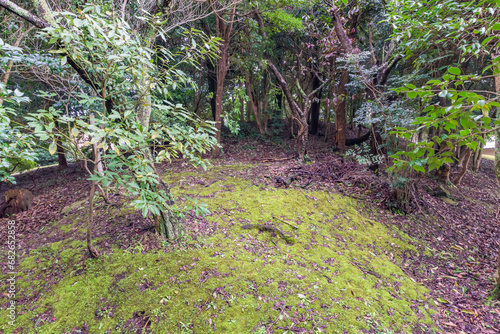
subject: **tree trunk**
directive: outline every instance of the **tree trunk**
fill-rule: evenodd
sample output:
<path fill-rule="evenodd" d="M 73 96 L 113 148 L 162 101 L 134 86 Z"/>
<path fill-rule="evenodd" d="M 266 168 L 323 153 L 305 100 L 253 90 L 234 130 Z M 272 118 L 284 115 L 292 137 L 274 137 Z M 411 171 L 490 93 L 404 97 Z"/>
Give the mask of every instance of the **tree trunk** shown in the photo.
<path fill-rule="evenodd" d="M 455 186 L 459 186 L 463 178 L 467 171 L 472 151 L 471 149 L 467 149 L 467 150 L 464 157 L 462 169 L 457 177 L 453 182 L 453 183 Z"/>
<path fill-rule="evenodd" d="M 98 143 L 94 143 L 94 148 L 93 152 L 94 152 L 93 158 L 94 156 L 94 161 L 97 172 L 101 174 L 103 173 L 103 168 L 101 159 L 100 150 L 98 147 Z M 90 123 L 91 125 L 95 123 L 94 118 L 94 113 L 90 114 Z M 148 124 L 149 122 L 149 116 L 151 112 L 149 109 L 148 120 Z M 149 108 L 150 110 L 150 105 Z"/>
<path fill-rule="evenodd" d="M 277 103 L 277 107 L 274 111 L 274 118 L 276 119 L 280 119 L 281 121 L 283 114 L 283 96 L 282 92 L 279 92 L 276 96 Z"/>
<path fill-rule="evenodd" d="M 216 158 L 220 157 L 221 153 L 221 147 L 220 149 L 221 142 L 222 120 L 221 122 L 222 106 L 222 100 L 223 94 L 224 80 L 226 75 L 227 67 L 227 58 L 228 56 L 227 51 L 227 46 L 223 46 L 221 49 L 221 53 L 217 63 L 217 78 L 215 106 L 215 117 L 216 137 L 218 145 L 213 148 L 212 154 L 212 158 Z"/>
<path fill-rule="evenodd" d="M 318 132 L 319 121 L 320 111 L 320 107 L 321 101 L 320 103 L 322 93 L 322 89 L 319 89 L 316 94 L 315 93 L 314 99 L 311 105 L 311 128 L 310 130 L 311 134 L 316 135 Z M 313 82 L 313 90 L 318 89 L 320 86 L 320 81 L 315 75 Z"/>
<path fill-rule="evenodd" d="M 466 147 L 459 147 L 458 150 L 458 162 L 457 167 L 458 167 L 462 168 L 463 166 L 464 161 L 466 157 L 469 152 L 469 149 Z"/>
<path fill-rule="evenodd" d="M 218 158 L 221 154 L 221 136 L 222 124 L 221 120 L 222 108 L 222 102 L 224 82 L 228 67 L 229 67 L 229 55 L 230 37 L 233 26 L 237 3 L 234 3 L 228 18 L 224 18 L 224 12 L 220 12 L 216 14 L 216 25 L 217 37 L 222 38 L 222 40 L 219 51 L 220 51 L 216 69 L 217 77 L 216 102 L 215 109 L 216 107 L 215 120 L 216 132 L 215 136 L 219 145 L 215 146 L 212 152 L 212 158 Z"/>
<path fill-rule="evenodd" d="M 245 121 L 245 102 L 243 98 L 241 96 L 240 99 L 240 121 L 243 122 Z"/>
<path fill-rule="evenodd" d="M 263 128 L 261 120 L 261 113 L 260 115 L 258 101 L 252 89 L 253 82 L 252 77 L 249 72 L 245 70 L 245 84 L 247 95 L 249 99 L 248 103 L 250 109 L 254 115 L 257 125 L 258 128 L 260 133 L 263 134 Z"/>
<path fill-rule="evenodd" d="M 500 190 L 500 129 L 496 129 L 495 148 L 495 171 L 497 183 Z M 500 242 L 499 247 L 497 263 L 497 279 L 496 283 L 497 283 L 496 289 L 500 290 Z M 500 74 L 495 75 L 495 87 L 497 95 L 500 95 Z M 497 107 L 496 118 L 500 120 L 500 111 Z M 496 63 L 496 71 L 500 71 L 500 65 Z M 494 59 L 500 55 L 498 54 L 492 55 L 492 59 Z"/>
<path fill-rule="evenodd" d="M 335 145 L 340 152 L 340 153 L 344 153 L 346 148 L 345 144 L 346 140 L 346 112 L 345 108 L 346 104 L 346 86 L 349 80 L 349 74 L 348 69 L 343 69 L 337 92 L 337 101 L 335 109 Z"/>
<path fill-rule="evenodd" d="M 61 140 L 58 136 L 56 143 L 57 147 L 58 163 L 58 170 L 62 170 L 67 169 L 68 166 L 63 145 Z M 59 124 L 58 120 L 55 120 L 55 130 L 59 132 Z"/>
<path fill-rule="evenodd" d="M 210 104 L 213 118 L 214 122 L 216 119 L 216 107 L 217 85 L 217 80 L 215 71 L 215 67 L 211 59 L 207 59 L 208 82 L 208 83 L 209 91 L 210 92 L 213 94 L 210 100 Z"/>
<path fill-rule="evenodd" d="M 499 128 L 496 132 L 495 145 L 495 171 L 497 182 L 499 188 L 500 190 L 500 130 Z M 500 244 L 499 242 L 499 247 L 497 269 L 497 288 L 500 289 Z M 497 93 L 500 93 L 500 75 L 497 75 L 495 79 Z M 500 116 L 500 111 L 497 110 L 496 114 L 498 119 Z"/>
<path fill-rule="evenodd" d="M 64 148 L 63 149 L 62 143 L 60 139 L 58 139 L 57 142 L 57 146 L 58 164 L 58 170 L 63 170 L 68 168 L 67 160 L 66 160 Z"/>
<path fill-rule="evenodd" d="M 92 244 L 92 238 L 93 218 L 94 202 L 95 190 L 97 181 L 93 180 L 92 183 L 89 196 L 89 205 L 88 222 L 86 236 L 87 246 L 89 253 L 92 258 L 96 258 L 99 257 L 99 253 L 96 248 Z M 93 171 L 96 172 L 96 164 L 97 162 L 95 157 L 94 160 L 94 166 Z M 96 156 L 96 152 L 94 152 L 94 157 Z"/>
<path fill-rule="evenodd" d="M 480 143 L 479 146 L 474 153 L 473 158 L 473 164 L 472 169 L 474 172 L 478 172 L 482 160 L 482 156 L 484 145 L 483 143 Z"/>
<path fill-rule="evenodd" d="M 301 109 L 295 100 L 293 95 L 288 84 L 282 75 L 278 70 L 274 64 L 269 60 L 268 64 L 270 69 L 274 74 L 280 87 L 286 98 L 291 111 L 292 118 L 297 122 L 299 126 L 297 140 L 297 151 L 299 156 L 299 160 L 304 160 L 307 148 L 308 132 L 307 116 L 307 112 L 303 109 Z M 305 98 L 305 105 L 308 106 L 308 98 Z"/>
<path fill-rule="evenodd" d="M 170 208 L 164 206 L 160 211 L 160 215 L 153 214 L 153 219 L 155 223 L 155 232 L 169 240 L 176 240 L 183 232 L 184 228 L 182 223 Z M 153 156 L 152 158 L 150 149 L 145 147 L 143 154 L 150 162 L 150 166 L 154 171 L 158 178 L 159 184 L 151 183 L 150 186 L 160 192 L 164 191 L 168 200 L 167 204 L 170 206 L 174 204 L 173 197 L 169 186 L 162 179 L 155 166 Z M 149 89 L 147 89 L 143 94 L 143 100 L 139 105 L 138 115 L 137 116 L 145 131 L 148 129 L 152 110 L 151 105 L 151 97 Z M 142 87 L 149 87 L 148 79 L 147 76 L 144 80 Z"/>

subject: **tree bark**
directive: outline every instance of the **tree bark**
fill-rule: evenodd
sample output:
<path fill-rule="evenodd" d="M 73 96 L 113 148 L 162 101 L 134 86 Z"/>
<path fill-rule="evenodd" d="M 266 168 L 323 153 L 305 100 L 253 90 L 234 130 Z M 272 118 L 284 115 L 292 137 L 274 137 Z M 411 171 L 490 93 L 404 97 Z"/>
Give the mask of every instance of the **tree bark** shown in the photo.
<path fill-rule="evenodd" d="M 179 219 L 169 207 L 163 207 L 163 210 L 160 210 L 160 215 L 153 214 L 153 219 L 155 223 L 155 232 L 169 240 L 175 240 L 183 233 L 184 229 L 182 223 Z M 143 101 L 139 104 L 138 119 L 141 123 L 144 129 L 144 131 L 148 129 L 150 121 L 150 116 L 152 111 L 151 102 L 151 95 L 149 89 L 146 88 L 146 92 L 143 92 Z M 150 161 L 150 166 L 154 171 L 158 178 L 159 184 L 157 185 L 153 183 L 150 184 L 151 187 L 160 191 L 164 191 L 168 199 L 168 205 L 173 205 L 174 203 L 170 187 L 162 179 L 155 166 L 154 159 L 151 155 L 149 148 L 144 148 L 144 156 Z M 148 78 L 144 77 L 142 87 L 149 87 Z"/>
<path fill-rule="evenodd" d="M 347 132 L 346 123 L 346 110 L 345 112 L 346 100 L 345 102 L 347 92 L 346 88 L 349 78 L 349 71 L 343 68 L 341 77 L 337 91 L 337 101 L 335 109 L 335 145 L 340 152 L 340 153 L 344 153 L 346 148 L 345 144 L 346 140 L 346 130 Z"/>
<path fill-rule="evenodd" d="M 212 96 L 210 100 L 210 104 L 213 118 L 214 122 L 216 119 L 216 106 L 217 84 L 217 79 L 215 71 L 215 67 L 211 59 L 207 59 L 208 82 L 209 90 L 212 94 Z"/>
<path fill-rule="evenodd" d="M 322 88 L 320 88 L 316 93 L 314 97 L 314 99 L 311 105 L 311 109 L 310 113 L 311 117 L 311 124 L 310 133 L 314 135 L 316 135 L 318 132 L 319 123 L 320 109 L 321 102 L 320 102 L 322 94 Z M 320 85 L 320 79 L 315 76 L 313 80 L 313 90 L 319 89 Z"/>
<path fill-rule="evenodd" d="M 479 170 L 482 159 L 482 157 L 484 145 L 483 143 L 480 143 L 479 146 L 474 153 L 473 158 L 473 162 L 472 169 L 474 172 L 478 172 Z"/>
<path fill-rule="evenodd" d="M 4 8 L 25 20 L 40 29 L 46 28 L 50 26 L 55 23 L 51 14 L 50 8 L 45 0 L 32 0 L 33 5 L 35 9 L 39 16 L 37 16 L 21 7 L 9 0 L 0 0 L 0 6 Z"/>
<path fill-rule="evenodd" d="M 459 186 L 461 182 L 467 171 L 472 151 L 471 149 L 467 149 L 467 150 L 464 156 L 463 165 L 461 170 L 459 174 L 455 180 L 454 179 L 453 183 L 455 186 Z"/>
<path fill-rule="evenodd" d="M 500 129 L 496 129 L 495 148 L 495 173 L 499 190 L 500 188 Z M 496 288 L 500 290 L 500 242 L 499 247 L 497 263 L 497 277 L 496 281 L 497 285 Z M 497 95 L 500 95 L 500 73 L 497 73 L 495 77 L 495 87 Z M 500 72 L 500 64 L 495 64 L 495 68 L 497 72 Z M 497 107 L 496 118 L 499 119 L 500 117 L 500 111 Z M 496 55 L 492 55 L 492 60 L 499 56 L 498 52 Z"/>
<path fill-rule="evenodd" d="M 249 107 L 253 114 L 260 134 L 265 134 L 266 132 L 265 126 L 263 124 L 263 119 L 261 109 L 257 98 L 252 89 L 253 83 L 253 79 L 249 72 L 245 70 L 245 86 L 247 94 L 249 101 L 248 100 Z"/>
<path fill-rule="evenodd" d="M 58 170 L 63 170 L 68 168 L 67 160 L 66 160 L 64 148 L 62 142 L 60 138 L 58 138 L 56 143 L 57 147 L 58 163 Z M 58 131 L 59 129 L 59 123 L 56 119 L 55 124 L 55 125 Z"/>
<path fill-rule="evenodd" d="M 288 84 L 282 75 L 273 63 L 269 59 L 268 62 L 269 67 L 275 76 L 281 89 L 283 92 L 290 108 L 293 119 L 297 122 L 299 126 L 297 140 L 297 151 L 299 156 L 299 160 L 304 160 L 307 145 L 308 135 L 307 112 L 299 107 L 293 96 Z M 308 98 L 306 97 L 305 105 L 307 106 L 308 102 L 307 103 Z"/>
<path fill-rule="evenodd" d="M 96 258 L 99 257 L 99 253 L 96 248 L 92 244 L 92 236 L 93 220 L 94 200 L 96 185 L 97 181 L 93 180 L 92 183 L 89 196 L 89 205 L 88 222 L 86 236 L 87 246 L 89 253 L 92 258 Z M 97 161 L 94 157 L 94 166 L 93 171 L 96 172 L 96 165 Z M 95 158 L 96 156 L 96 152 L 93 153 Z"/>
<path fill-rule="evenodd" d="M 232 32 L 237 3 L 235 3 L 232 8 L 227 20 L 224 19 L 224 14 L 219 12 L 216 16 L 216 22 L 217 36 L 223 39 L 219 51 L 219 57 L 217 61 L 217 70 L 216 68 L 217 78 L 216 100 L 215 107 L 216 111 L 215 115 L 216 137 L 218 146 L 215 146 L 212 152 L 212 158 L 217 158 L 221 155 L 221 151 L 220 147 L 221 143 L 221 136 L 222 124 L 221 120 L 222 108 L 222 102 L 224 82 L 228 67 L 229 67 L 229 56 L 230 36 Z"/>

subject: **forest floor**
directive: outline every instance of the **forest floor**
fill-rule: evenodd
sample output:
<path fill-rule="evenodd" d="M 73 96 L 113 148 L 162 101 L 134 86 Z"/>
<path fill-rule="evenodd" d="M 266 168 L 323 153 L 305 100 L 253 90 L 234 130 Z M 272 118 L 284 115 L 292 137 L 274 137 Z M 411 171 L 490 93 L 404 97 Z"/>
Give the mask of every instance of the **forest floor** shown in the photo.
<path fill-rule="evenodd" d="M 34 188 L 34 205 L 30 210 L 16 216 L 17 260 L 17 315 L 15 327 L 8 325 L 6 316 L 0 316 L 0 329 L 5 333 L 406 333 L 500 333 L 500 302 L 488 297 L 493 286 L 500 233 L 499 217 L 500 197 L 495 180 L 492 161 L 484 160 L 478 173 L 468 172 L 459 188 L 446 185 L 439 197 L 434 190 L 440 187 L 433 178 L 422 179 L 417 185 L 418 193 L 412 194 L 415 203 L 409 215 L 390 208 L 392 199 L 387 180 L 355 162 L 338 156 L 317 137 L 313 137 L 308 155 L 311 161 L 301 165 L 296 161 L 291 142 L 283 140 L 273 142 L 251 139 L 226 139 L 223 158 L 212 162 L 213 166 L 206 171 L 194 168 L 182 161 L 163 166 L 164 179 L 171 184 L 179 206 L 191 205 L 186 196 L 207 204 L 211 213 L 205 217 L 196 216 L 193 210 L 185 214 L 186 235 L 179 242 L 167 243 L 158 239 L 152 231 L 152 221 L 139 215 L 129 204 L 130 200 L 118 191 L 111 196 L 111 205 L 98 200 L 93 244 L 103 253 L 99 259 L 88 259 L 85 237 L 89 184 L 84 173 L 74 165 L 62 172 L 53 167 L 19 175 L 17 187 Z M 7 219 L 0 219 L 0 244 L 7 245 Z M 7 292 L 6 261 L 2 260 L 0 289 Z M 0 303 L 4 311 L 9 301 L 4 291 Z M 2 184 L 0 196 L 11 187 Z M 2 246 L 2 257 L 7 257 L 6 246 Z"/>

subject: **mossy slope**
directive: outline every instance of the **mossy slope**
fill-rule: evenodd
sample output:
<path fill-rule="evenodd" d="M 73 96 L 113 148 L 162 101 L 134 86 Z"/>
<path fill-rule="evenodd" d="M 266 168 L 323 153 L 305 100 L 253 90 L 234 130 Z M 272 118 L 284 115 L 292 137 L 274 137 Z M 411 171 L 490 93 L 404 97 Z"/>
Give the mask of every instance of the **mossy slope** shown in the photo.
<path fill-rule="evenodd" d="M 204 174 L 173 174 L 168 178 L 181 185 L 173 190 L 177 196 L 188 195 L 208 204 L 212 214 L 206 219 L 201 219 L 191 228 L 185 241 L 179 245 L 168 245 L 165 250 L 143 253 L 140 244 L 133 250 L 116 250 L 98 260 L 86 260 L 82 265 L 73 261 L 84 250 L 82 242 L 70 241 L 48 246 L 20 264 L 19 272 L 37 267 L 37 275 L 19 278 L 20 294 L 28 294 L 36 287 L 40 288 L 52 262 L 57 259 L 61 281 L 48 290 L 37 299 L 37 309 L 17 309 L 24 313 L 16 319 L 21 332 L 35 332 L 35 322 L 40 314 L 51 314 L 50 318 L 36 322 L 37 333 L 64 333 L 76 328 L 87 328 L 90 333 L 127 333 L 139 325 L 156 333 L 281 333 L 301 330 L 305 332 L 356 333 L 369 331 L 411 333 L 417 327 L 426 332 L 433 331 L 433 325 L 425 306 L 425 288 L 415 283 L 395 264 L 402 251 L 415 251 L 380 223 L 363 218 L 356 210 L 356 202 L 335 194 L 287 189 L 264 188 L 237 177 L 239 169 L 218 167 Z M 293 245 L 286 244 L 280 237 L 267 232 L 242 229 L 245 224 L 271 224 L 297 240 Z M 2 316 L 0 327 L 4 327 L 6 319 Z M 284 222 L 297 226 L 296 230 Z"/>

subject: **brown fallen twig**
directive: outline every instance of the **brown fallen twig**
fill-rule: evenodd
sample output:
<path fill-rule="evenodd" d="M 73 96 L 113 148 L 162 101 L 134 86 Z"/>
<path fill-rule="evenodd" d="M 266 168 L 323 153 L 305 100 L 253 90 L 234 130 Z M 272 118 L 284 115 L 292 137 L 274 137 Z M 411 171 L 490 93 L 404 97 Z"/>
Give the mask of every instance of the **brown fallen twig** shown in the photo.
<path fill-rule="evenodd" d="M 297 231 L 298 227 L 287 222 L 273 215 L 272 218 L 280 221 L 288 225 L 294 229 L 296 229 Z"/>

